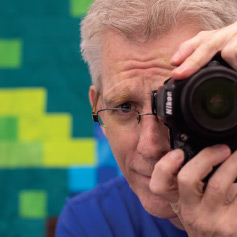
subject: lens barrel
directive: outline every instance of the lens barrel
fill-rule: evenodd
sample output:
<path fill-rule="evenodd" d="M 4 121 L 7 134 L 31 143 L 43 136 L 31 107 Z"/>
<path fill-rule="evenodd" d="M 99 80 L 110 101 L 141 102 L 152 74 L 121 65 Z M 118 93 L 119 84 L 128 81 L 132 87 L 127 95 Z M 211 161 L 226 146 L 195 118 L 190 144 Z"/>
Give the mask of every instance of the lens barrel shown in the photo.
<path fill-rule="evenodd" d="M 187 84 L 184 86 L 181 97 L 181 110 L 184 118 L 189 128 L 197 133 L 207 137 L 222 137 L 229 136 L 237 132 L 237 73 L 232 69 L 221 66 L 217 66 L 213 67 L 207 67 L 202 69 L 188 80 Z"/>

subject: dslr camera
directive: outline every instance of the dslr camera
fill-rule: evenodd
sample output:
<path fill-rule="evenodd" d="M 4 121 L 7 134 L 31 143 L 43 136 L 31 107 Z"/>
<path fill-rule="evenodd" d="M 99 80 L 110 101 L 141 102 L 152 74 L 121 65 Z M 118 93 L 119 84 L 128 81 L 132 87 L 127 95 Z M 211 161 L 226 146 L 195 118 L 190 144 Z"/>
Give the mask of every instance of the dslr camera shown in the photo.
<path fill-rule="evenodd" d="M 237 149 L 237 73 L 222 59 L 220 55 L 216 55 L 209 63 L 195 74 L 190 77 L 183 80 L 176 80 L 169 78 L 159 90 L 152 92 L 152 113 L 161 119 L 169 129 L 171 149 L 181 148 L 185 154 L 185 163 L 189 160 L 205 147 L 217 144 L 226 144 L 231 148 L 232 152 Z"/>

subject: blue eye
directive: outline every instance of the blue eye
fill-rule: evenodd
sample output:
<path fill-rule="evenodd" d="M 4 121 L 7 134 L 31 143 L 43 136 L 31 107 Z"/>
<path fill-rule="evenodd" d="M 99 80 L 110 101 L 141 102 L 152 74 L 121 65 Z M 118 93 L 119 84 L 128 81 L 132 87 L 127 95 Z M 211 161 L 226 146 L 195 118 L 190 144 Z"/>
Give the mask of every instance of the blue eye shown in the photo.
<path fill-rule="evenodd" d="M 126 103 L 120 105 L 119 107 L 123 109 L 131 110 L 132 109 L 132 105 L 130 103 L 126 102 Z"/>

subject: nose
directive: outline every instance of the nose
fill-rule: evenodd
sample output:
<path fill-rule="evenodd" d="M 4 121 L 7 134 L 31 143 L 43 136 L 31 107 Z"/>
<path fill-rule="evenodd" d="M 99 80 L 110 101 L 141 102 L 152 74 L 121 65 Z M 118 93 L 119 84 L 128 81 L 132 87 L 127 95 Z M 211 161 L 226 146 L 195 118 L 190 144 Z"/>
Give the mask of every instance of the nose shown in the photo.
<path fill-rule="evenodd" d="M 159 122 L 155 116 L 143 116 L 141 120 L 140 124 L 138 144 L 137 145 L 137 150 L 140 155 L 145 159 L 150 159 L 157 160 L 161 158 L 169 149 L 168 131 L 167 127 Z"/>

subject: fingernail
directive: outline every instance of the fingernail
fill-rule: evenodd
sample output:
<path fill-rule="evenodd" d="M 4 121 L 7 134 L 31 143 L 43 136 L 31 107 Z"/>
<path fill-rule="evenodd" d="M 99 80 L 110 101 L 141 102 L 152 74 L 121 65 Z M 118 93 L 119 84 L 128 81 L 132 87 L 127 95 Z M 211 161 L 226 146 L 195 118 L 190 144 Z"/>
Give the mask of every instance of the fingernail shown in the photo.
<path fill-rule="evenodd" d="M 173 72 L 177 74 L 182 74 L 185 70 L 185 66 L 184 65 L 180 65 L 180 66 L 174 69 Z"/>
<path fill-rule="evenodd" d="M 230 154 L 230 150 L 228 146 L 220 144 L 212 146 L 220 153 L 223 155 L 229 155 Z"/>
<path fill-rule="evenodd" d="M 171 58 L 170 62 L 171 64 L 177 62 L 179 60 L 180 56 L 180 52 L 178 50 Z"/>
<path fill-rule="evenodd" d="M 181 152 L 178 150 L 174 150 L 169 153 L 169 157 L 174 160 L 180 160 L 182 157 Z"/>

